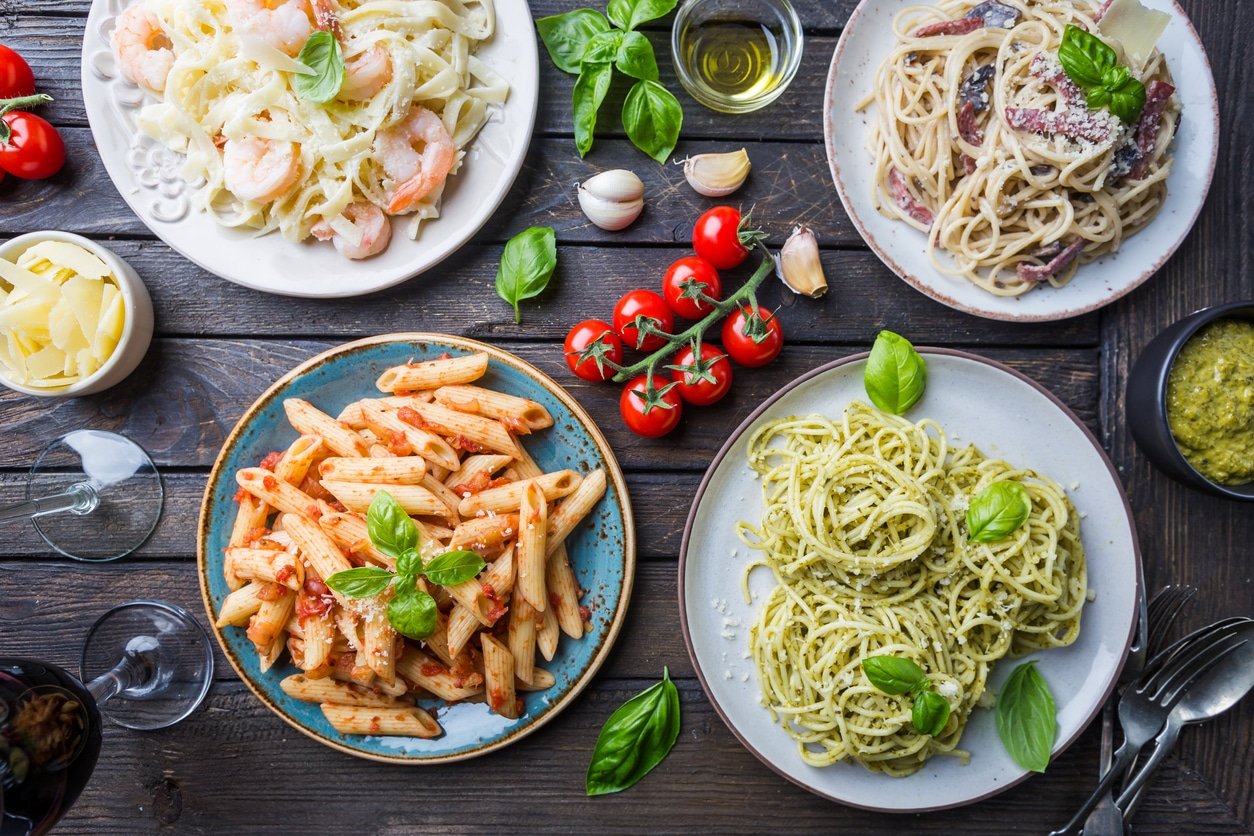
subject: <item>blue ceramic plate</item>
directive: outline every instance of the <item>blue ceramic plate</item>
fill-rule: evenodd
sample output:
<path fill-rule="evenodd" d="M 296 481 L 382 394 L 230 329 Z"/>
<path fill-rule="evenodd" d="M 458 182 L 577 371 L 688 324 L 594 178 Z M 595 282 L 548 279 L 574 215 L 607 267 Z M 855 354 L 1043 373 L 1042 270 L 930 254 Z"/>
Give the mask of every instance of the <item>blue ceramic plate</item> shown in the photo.
<path fill-rule="evenodd" d="M 284 417 L 283 399 L 301 397 L 333 415 L 353 400 L 380 395 L 373 383 L 385 369 L 410 361 L 485 351 L 491 358 L 484 386 L 538 401 L 550 411 L 556 424 L 527 438 L 527 449 L 545 472 L 569 467 L 584 474 L 598 467 L 607 472 L 607 493 L 568 541 L 571 562 L 592 613 L 591 631 L 580 640 L 562 639 L 553 661 L 541 664 L 557 677 L 550 690 L 523 694 L 525 712 L 515 721 L 492 714 L 483 703 L 466 702 L 450 707 L 433 700 L 444 734 L 434 739 L 338 734 L 326 720 L 318 705 L 294 700 L 279 689 L 280 680 L 299 671 L 285 658 L 262 674 L 256 653 L 243 628 L 228 627 L 214 630 L 225 654 L 241 678 L 267 706 L 295 728 L 329 746 L 358 757 L 404 764 L 449 762 L 485 754 L 521 738 L 554 717 L 584 689 L 604 661 L 622 625 L 630 595 L 635 567 L 634 527 L 624 479 L 610 447 L 589 416 L 568 393 L 540 371 L 513 355 L 471 340 L 433 334 L 396 334 L 355 341 L 318 355 L 283 376 L 249 408 L 228 437 L 211 474 L 202 506 L 198 536 L 198 564 L 202 594 L 212 624 L 228 591 L 223 575 L 223 557 L 235 516 L 236 471 L 256 464 L 268 451 L 285 449 L 297 436 Z"/>

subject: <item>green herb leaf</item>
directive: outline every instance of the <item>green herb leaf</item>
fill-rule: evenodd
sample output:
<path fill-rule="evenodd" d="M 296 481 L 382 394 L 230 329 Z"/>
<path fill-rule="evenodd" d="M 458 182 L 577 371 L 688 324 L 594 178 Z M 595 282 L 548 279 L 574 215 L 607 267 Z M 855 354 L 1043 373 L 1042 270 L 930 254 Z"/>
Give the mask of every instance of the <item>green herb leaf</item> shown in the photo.
<path fill-rule="evenodd" d="M 991 484 L 971 501 L 966 513 L 968 540 L 975 543 L 990 543 L 1004 540 L 1025 523 L 1031 512 L 1032 506 L 1030 497 L 1026 489 L 1019 482 L 1003 481 Z"/>
<path fill-rule="evenodd" d="M 584 8 L 559 15 L 542 18 L 535 22 L 540 35 L 555 65 L 566 73 L 577 74 L 581 71 L 581 62 L 589 42 L 595 35 L 610 31 L 610 24 L 602 14 L 594 9 Z"/>
<path fill-rule="evenodd" d="M 465 550 L 449 551 L 433 559 L 423 568 L 423 574 L 434 583 L 444 586 L 455 585 L 474 578 L 487 566 L 477 553 Z"/>
<path fill-rule="evenodd" d="M 1109 110 L 1126 124 L 1133 124 L 1138 120 L 1146 104 L 1147 94 L 1145 86 L 1139 81 L 1129 75 L 1125 81 L 1110 90 Z"/>
<path fill-rule="evenodd" d="M 1146 92 L 1144 85 L 1134 77 L 1127 67 L 1119 65 L 1117 53 L 1099 38 L 1073 25 L 1067 25 L 1058 53 L 1059 61 L 1068 77 L 1086 93 L 1086 105 L 1093 110 L 1105 108 L 1127 124 L 1132 124 L 1139 118 L 1145 104 Z"/>
<path fill-rule="evenodd" d="M 410 550 L 405 552 L 397 559 L 396 566 L 396 574 L 410 578 L 414 578 L 422 572 L 422 562 L 421 558 L 416 550 Z"/>
<path fill-rule="evenodd" d="M 664 16 L 672 11 L 678 4 L 678 0 L 610 0 L 607 7 L 607 13 L 610 20 L 618 27 L 625 30 L 632 30 L 641 24 Z"/>
<path fill-rule="evenodd" d="M 893 332 L 885 330 L 879 333 L 870 353 L 864 373 L 864 384 L 868 395 L 874 404 L 883 411 L 894 414 L 902 414 L 911 408 L 923 395 L 926 385 L 926 362 L 908 340 Z"/>
<path fill-rule="evenodd" d="M 642 80 L 658 80 L 659 72 L 653 48 L 648 38 L 638 32 L 631 31 L 625 33 L 615 59 L 615 65 L 622 72 L 634 78 Z"/>
<path fill-rule="evenodd" d="M 683 120 L 682 108 L 675 96 L 656 81 L 645 79 L 637 82 L 630 90 L 624 102 L 622 113 L 622 122 L 629 139 L 641 150 L 660 163 L 665 163 L 677 143 Z"/>
<path fill-rule="evenodd" d="M 1033 661 L 1020 665 L 1013 671 L 998 695 L 996 710 L 996 723 L 999 735 L 1008 753 L 1023 768 L 1036 772 L 1044 772 L 1048 765 L 1056 735 L 1056 706 L 1048 685 L 1036 669 Z"/>
<path fill-rule="evenodd" d="M 611 715 L 600 732 L 586 777 L 587 796 L 596 796 L 619 792 L 635 784 L 662 761 L 673 747 L 680 730 L 680 703 L 677 689 L 664 667 L 663 680 L 628 701 Z"/>
<path fill-rule="evenodd" d="M 351 598 L 373 597 L 384 592 L 396 576 L 384 569 L 376 567 L 359 567 L 335 573 L 326 579 L 327 586 L 334 591 Z"/>
<path fill-rule="evenodd" d="M 396 595 L 389 604 L 387 612 L 389 621 L 395 630 L 406 637 L 414 639 L 422 639 L 431 635 L 435 630 L 438 610 L 435 599 L 427 593 L 409 583 L 398 585 Z"/>
<path fill-rule="evenodd" d="M 298 95 L 306 101 L 321 104 L 329 102 L 337 96 L 344 82 L 346 75 L 342 52 L 338 41 L 330 31 L 317 31 L 308 38 L 297 57 L 298 61 L 308 67 L 311 72 L 293 75 L 292 85 Z"/>
<path fill-rule="evenodd" d="M 613 63 L 618 53 L 624 38 L 624 33 L 617 30 L 612 30 L 592 36 L 589 41 L 581 60 L 583 65 L 595 63 Z"/>
<path fill-rule="evenodd" d="M 514 307 L 516 323 L 521 321 L 520 302 L 537 296 L 547 287 L 557 263 L 555 232 L 553 228 L 533 226 L 513 237 L 505 246 L 496 277 L 496 288 L 499 296 Z"/>
<path fill-rule="evenodd" d="M 900 657 L 884 655 L 863 659 L 862 666 L 864 673 L 873 686 L 887 694 L 894 695 L 906 694 L 926 688 L 928 681 L 924 672 L 919 665 L 912 660 Z"/>
<path fill-rule="evenodd" d="M 933 691 L 928 690 L 921 693 L 915 698 L 912 710 L 912 723 L 918 733 L 931 736 L 936 736 L 942 733 L 947 725 L 950 715 L 950 707 L 945 698 Z"/>
<path fill-rule="evenodd" d="M 407 552 L 416 550 L 419 544 L 419 533 L 411 518 L 390 493 L 381 489 L 374 496 L 368 510 L 367 516 L 368 536 L 375 547 L 385 554 L 398 560 Z"/>
<path fill-rule="evenodd" d="M 576 146 L 581 156 L 585 156 L 593 144 L 597 115 L 610 86 L 613 71 L 611 63 L 585 63 L 574 86 L 573 93 L 573 118 Z"/>

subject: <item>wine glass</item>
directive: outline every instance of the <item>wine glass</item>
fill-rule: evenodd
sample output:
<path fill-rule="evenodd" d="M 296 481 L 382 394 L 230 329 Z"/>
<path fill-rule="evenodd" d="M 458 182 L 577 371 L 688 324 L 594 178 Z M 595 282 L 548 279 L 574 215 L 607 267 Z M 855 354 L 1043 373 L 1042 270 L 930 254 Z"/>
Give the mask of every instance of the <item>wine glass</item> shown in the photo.
<path fill-rule="evenodd" d="M 163 491 L 158 471 L 144 449 L 122 435 L 100 430 L 75 430 L 56 439 L 37 458 L 29 473 L 25 502 L 0 509 L 0 522 L 30 518 L 39 534 L 50 547 L 69 558 L 86 561 L 106 561 L 123 557 L 138 548 L 154 530 L 162 509 Z"/>
<path fill-rule="evenodd" d="M 56 665 L 29 659 L 0 657 L 0 836 L 42 836 L 63 817 L 85 786 L 95 766 L 101 746 L 100 716 L 132 729 L 150 730 L 168 727 L 186 718 L 203 701 L 213 678 L 212 644 L 207 633 L 184 608 L 158 601 L 140 600 L 120 605 L 105 613 L 87 633 L 78 678 Z"/>

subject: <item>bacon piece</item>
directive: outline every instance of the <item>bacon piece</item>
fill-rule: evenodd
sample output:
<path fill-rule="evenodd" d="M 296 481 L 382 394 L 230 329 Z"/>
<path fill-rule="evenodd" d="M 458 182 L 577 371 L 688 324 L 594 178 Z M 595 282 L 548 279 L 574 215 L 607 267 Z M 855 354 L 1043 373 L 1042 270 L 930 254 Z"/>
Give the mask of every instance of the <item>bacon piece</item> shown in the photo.
<path fill-rule="evenodd" d="M 1019 279 L 1026 282 L 1042 282 L 1062 271 L 1078 258 L 1087 243 L 1086 239 L 1080 238 L 1064 249 L 1047 263 L 1043 265 L 1031 265 L 1023 263 L 1018 265 L 1017 274 Z"/>
<path fill-rule="evenodd" d="M 969 144 L 978 147 L 984 143 L 984 136 L 978 124 L 974 102 L 967 100 L 960 108 L 957 115 L 957 121 L 959 132 L 963 140 Z"/>
<path fill-rule="evenodd" d="M 1031 63 L 1030 71 L 1033 76 L 1043 81 L 1056 89 L 1068 105 L 1088 109 L 1087 97 L 1083 90 L 1071 80 L 1058 62 L 1050 60 L 1045 53 L 1038 53 Z"/>
<path fill-rule="evenodd" d="M 904 177 L 896 168 L 891 168 L 889 174 L 889 183 L 892 196 L 897 203 L 911 218 L 928 227 L 934 223 L 933 213 L 914 198 Z"/>
<path fill-rule="evenodd" d="M 922 26 L 913 33 L 913 37 L 926 37 L 968 34 L 984 27 L 985 25 L 983 18 L 963 18 L 954 20 L 942 21 L 933 24 Z"/>
<path fill-rule="evenodd" d="M 1135 180 L 1143 179 L 1148 172 L 1166 106 L 1176 89 L 1170 84 L 1156 80 L 1147 85 L 1146 102 L 1136 129 L 1136 143 L 1139 156 L 1131 171 L 1131 177 Z"/>
<path fill-rule="evenodd" d="M 1071 111 L 1060 113 L 1032 108 L 1011 108 L 1006 109 L 1005 120 L 1012 128 L 1044 134 L 1060 134 L 1069 138 L 1080 139 L 1095 143 L 1107 142 L 1111 137 L 1111 126 L 1108 120 L 1099 118 L 1092 112 Z"/>

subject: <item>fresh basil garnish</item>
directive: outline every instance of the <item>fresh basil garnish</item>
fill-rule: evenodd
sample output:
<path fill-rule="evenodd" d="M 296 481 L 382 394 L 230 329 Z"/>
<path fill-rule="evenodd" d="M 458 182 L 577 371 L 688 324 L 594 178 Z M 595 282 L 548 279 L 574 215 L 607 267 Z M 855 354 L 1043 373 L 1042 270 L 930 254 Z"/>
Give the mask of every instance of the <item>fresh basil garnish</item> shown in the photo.
<path fill-rule="evenodd" d="M 878 334 L 869 356 L 864 373 L 864 384 L 868 396 L 879 409 L 892 414 L 902 414 L 911 408 L 922 396 L 926 387 L 927 370 L 925 361 L 908 340 L 891 331 L 883 330 Z"/>
<path fill-rule="evenodd" d="M 649 40 L 641 33 L 632 31 L 624 34 L 615 59 L 615 67 L 627 75 L 642 80 L 658 80 L 659 72 L 653 48 Z"/>
<path fill-rule="evenodd" d="M 936 736 L 942 733 L 947 726 L 950 715 L 950 706 L 944 697 L 934 691 L 926 690 L 921 693 L 915 698 L 912 711 L 912 723 L 918 733 L 931 736 Z"/>
<path fill-rule="evenodd" d="M 585 62 L 573 89 L 573 122 L 577 149 L 582 157 L 592 148 L 598 111 L 609 89 L 613 71 L 610 63 L 591 64 Z"/>
<path fill-rule="evenodd" d="M 435 630 L 438 610 L 436 601 L 431 595 L 415 587 L 412 580 L 397 585 L 397 594 L 389 603 L 387 608 L 388 620 L 397 632 L 412 639 L 422 639 L 428 637 Z"/>
<path fill-rule="evenodd" d="M 417 528 L 407 513 L 391 494 L 384 490 L 380 490 L 374 496 L 367 512 L 368 537 L 379 551 L 395 559 L 399 559 L 405 552 L 416 550 L 419 544 L 419 536 Z"/>
<path fill-rule="evenodd" d="M 593 9 L 583 8 L 563 14 L 541 18 L 536 23 L 540 35 L 555 65 L 566 73 L 579 74 L 582 60 L 589 43 L 595 35 L 610 31 L 611 25 L 601 13 Z"/>
<path fill-rule="evenodd" d="M 926 687 L 928 682 L 925 674 L 921 667 L 910 659 L 892 656 L 877 656 L 864 659 L 861 665 L 868 680 L 879 690 L 891 695 L 899 695 L 918 691 Z"/>
<path fill-rule="evenodd" d="M 384 592 L 396 576 L 384 569 L 376 567 L 360 567 L 335 573 L 326 579 L 327 586 L 334 591 L 346 596 L 355 598 L 375 596 Z"/>
<path fill-rule="evenodd" d="M 322 104 L 329 102 L 337 96 L 345 80 L 346 72 L 341 48 L 335 36 L 330 31 L 317 31 L 308 38 L 296 58 L 312 72 L 295 74 L 292 79 L 293 87 L 300 98 L 313 103 Z"/>
<path fill-rule="evenodd" d="M 683 120 L 682 108 L 675 96 L 655 80 L 643 79 L 633 85 L 624 102 L 622 113 L 622 124 L 629 138 L 640 149 L 660 163 L 665 163 L 677 143 Z"/>
<path fill-rule="evenodd" d="M 1118 56 L 1114 49 L 1094 35 L 1070 23 L 1065 29 L 1058 53 L 1058 59 L 1066 75 L 1085 92 L 1087 105 L 1092 109 L 1106 108 L 1126 124 L 1132 124 L 1139 118 L 1146 101 L 1146 90 L 1143 84 L 1132 75 L 1128 68 L 1118 64 Z"/>
<path fill-rule="evenodd" d="M 997 698 L 996 711 L 996 724 L 999 735 L 1007 751 L 1020 766 L 1033 772 L 1044 772 L 1049 762 L 1056 735 L 1056 705 L 1048 685 L 1036 669 L 1034 660 L 1018 666 L 1010 675 Z"/>
<path fill-rule="evenodd" d="M 496 288 L 499 296 L 514 307 L 516 324 L 521 321 L 520 302 L 537 296 L 547 287 L 557 263 L 555 232 L 553 228 L 533 226 L 516 235 L 507 242 L 497 271 Z"/>
<path fill-rule="evenodd" d="M 427 563 L 422 572 L 431 582 L 444 586 L 450 586 L 465 582 L 475 577 L 486 568 L 486 564 L 476 552 L 464 550 L 446 552 Z"/>
<path fill-rule="evenodd" d="M 634 785 L 663 760 L 676 742 L 680 729 L 680 703 L 677 689 L 664 667 L 663 679 L 623 705 L 610 716 L 600 732 L 586 776 L 586 792 L 589 797 L 619 792 Z"/>
<path fill-rule="evenodd" d="M 590 64 L 608 64 L 615 61 L 624 38 L 624 33 L 618 30 L 612 30 L 594 35 L 589 41 L 581 60 L 585 68 Z"/>
<path fill-rule="evenodd" d="M 1030 497 L 1026 489 L 1019 482 L 1004 481 L 991 484 L 972 500 L 966 512 L 966 519 L 969 542 L 990 543 L 1004 540 L 1024 524 L 1030 515 L 1032 507 Z"/>
<path fill-rule="evenodd" d="M 641 24 L 664 16 L 672 11 L 678 4 L 678 0 L 609 0 L 607 8 L 607 15 L 614 24 L 623 30 L 632 30 Z"/>

